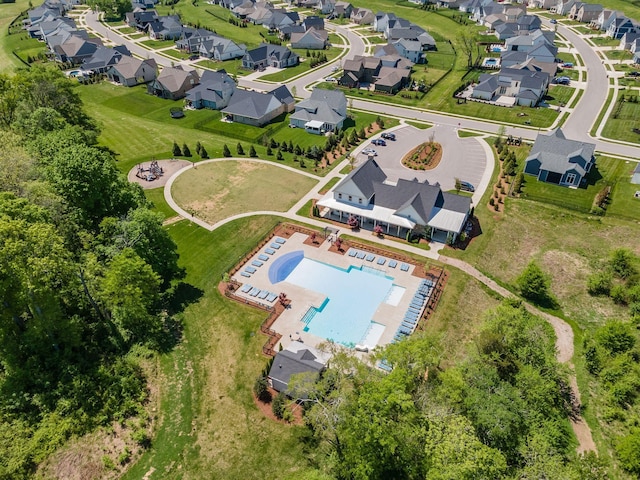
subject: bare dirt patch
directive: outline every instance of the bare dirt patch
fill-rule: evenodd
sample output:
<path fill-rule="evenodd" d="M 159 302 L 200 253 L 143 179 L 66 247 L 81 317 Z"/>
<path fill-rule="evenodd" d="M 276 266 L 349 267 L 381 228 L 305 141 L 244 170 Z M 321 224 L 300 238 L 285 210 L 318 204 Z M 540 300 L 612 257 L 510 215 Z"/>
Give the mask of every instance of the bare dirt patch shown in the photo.
<path fill-rule="evenodd" d="M 438 166 L 442 158 L 442 145 L 436 142 L 426 142 L 419 145 L 404 156 L 402 160 L 402 164 L 407 167 L 416 170 L 432 170 Z"/>
<path fill-rule="evenodd" d="M 135 166 L 128 172 L 128 180 L 132 183 L 137 183 L 142 186 L 143 189 L 151 189 L 161 187 L 165 185 L 170 177 L 176 172 L 184 167 L 192 164 L 192 162 L 187 160 L 168 159 L 166 160 L 157 160 L 158 166 L 162 168 L 163 174 L 151 181 L 137 177 L 138 167 L 141 166 L 146 169 L 148 169 L 151 162 L 146 162 Z"/>

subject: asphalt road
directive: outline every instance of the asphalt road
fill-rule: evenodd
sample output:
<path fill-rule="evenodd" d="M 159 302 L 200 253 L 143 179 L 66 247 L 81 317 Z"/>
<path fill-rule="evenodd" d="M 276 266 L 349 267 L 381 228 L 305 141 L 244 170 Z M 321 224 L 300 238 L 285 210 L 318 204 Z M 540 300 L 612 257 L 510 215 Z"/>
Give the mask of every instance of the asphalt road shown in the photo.
<path fill-rule="evenodd" d="M 430 184 L 439 183 L 445 191 L 455 189 L 455 177 L 469 182 L 476 186 L 480 184 L 486 165 L 487 159 L 483 148 L 475 137 L 459 138 L 455 128 L 446 126 L 433 127 L 425 130 L 418 129 L 412 126 L 406 126 L 394 130 L 396 141 L 387 141 L 385 146 L 366 145 L 367 148 L 373 148 L 379 154 L 374 158 L 388 176 L 388 181 L 395 183 L 401 178 L 410 180 L 416 178 L 420 181 L 428 180 Z M 421 144 L 430 140 L 432 134 L 435 142 L 442 144 L 443 155 L 442 160 L 436 168 L 427 171 L 410 169 L 402 165 L 402 158 L 411 150 Z M 361 152 L 358 156 L 358 163 L 363 162 L 368 157 Z"/>

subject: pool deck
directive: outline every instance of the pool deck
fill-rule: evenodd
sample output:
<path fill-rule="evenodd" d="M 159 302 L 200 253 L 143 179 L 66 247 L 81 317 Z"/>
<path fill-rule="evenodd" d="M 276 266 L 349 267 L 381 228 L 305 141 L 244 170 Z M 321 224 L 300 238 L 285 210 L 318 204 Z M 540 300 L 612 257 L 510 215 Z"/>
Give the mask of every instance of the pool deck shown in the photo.
<path fill-rule="evenodd" d="M 419 287 L 422 278 L 412 275 L 416 265 L 410 264 L 407 271 L 400 271 L 401 262 L 394 268 L 388 267 L 388 259 L 382 267 L 375 262 L 381 256 L 376 254 L 376 259 L 371 261 L 329 251 L 331 244 L 318 236 L 319 246 L 311 246 L 304 243 L 308 239 L 308 235 L 296 232 L 271 255 L 264 252 L 270 247 L 270 243 L 266 245 L 252 257 L 231 278 L 241 284 L 248 284 L 260 290 L 266 290 L 277 295 L 284 291 L 291 302 L 289 307 L 280 315 L 271 328 L 282 335 L 280 343 L 284 349 L 293 341 L 302 341 L 307 344 L 316 347 L 327 340 L 303 330 L 305 326 L 301 320 L 311 306 L 319 307 L 326 297 L 322 294 L 303 288 L 285 281 L 272 284 L 268 275 L 269 268 L 273 261 L 286 253 L 302 250 L 307 258 L 346 269 L 351 265 L 358 267 L 363 265 L 383 271 L 394 279 L 393 284 L 406 289 L 397 306 L 384 303 L 380 304 L 371 320 L 386 327 L 377 344 L 382 346 L 391 342 L 411 302 L 412 297 Z M 248 278 L 241 275 L 245 268 L 250 266 L 262 254 L 270 258 L 260 267 L 253 267 L 257 270 Z M 239 290 L 235 292 L 239 297 L 269 305 L 274 305 L 243 292 Z"/>

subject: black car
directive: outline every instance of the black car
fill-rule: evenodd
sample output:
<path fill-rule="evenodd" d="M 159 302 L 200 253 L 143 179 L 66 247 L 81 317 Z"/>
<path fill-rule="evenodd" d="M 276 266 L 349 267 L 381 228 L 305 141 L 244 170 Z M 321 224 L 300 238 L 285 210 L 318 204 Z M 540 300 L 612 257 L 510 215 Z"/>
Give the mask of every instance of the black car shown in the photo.
<path fill-rule="evenodd" d="M 460 189 L 464 191 L 472 192 L 476 191 L 475 190 L 474 186 L 470 183 L 465 181 L 460 181 Z"/>
<path fill-rule="evenodd" d="M 396 139 L 396 137 L 394 133 L 386 132 L 384 134 L 383 132 L 381 136 L 383 139 L 395 141 Z"/>

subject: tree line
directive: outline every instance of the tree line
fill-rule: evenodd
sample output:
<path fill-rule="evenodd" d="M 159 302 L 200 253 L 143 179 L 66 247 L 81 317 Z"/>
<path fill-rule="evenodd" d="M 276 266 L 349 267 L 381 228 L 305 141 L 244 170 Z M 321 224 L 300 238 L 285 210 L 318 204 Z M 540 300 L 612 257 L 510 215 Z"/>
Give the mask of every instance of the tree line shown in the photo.
<path fill-rule="evenodd" d="M 97 144 L 98 126 L 85 112 L 72 83 L 54 67 L 36 66 L 9 76 L 0 75 L 0 166 L 0 319 L 0 471 L 0 478 L 23 478 L 31 475 L 36 465 L 71 435 L 80 435 L 96 427 L 137 415 L 144 426 L 144 402 L 147 396 L 146 380 L 138 359 L 144 352 L 170 349 L 179 337 L 179 327 L 170 312 L 174 281 L 182 276 L 175 245 L 162 226 L 162 216 L 152 211 L 139 185 L 131 184 L 117 169 L 110 152 Z M 149 443 L 142 426 L 134 435 L 141 446 Z"/>

